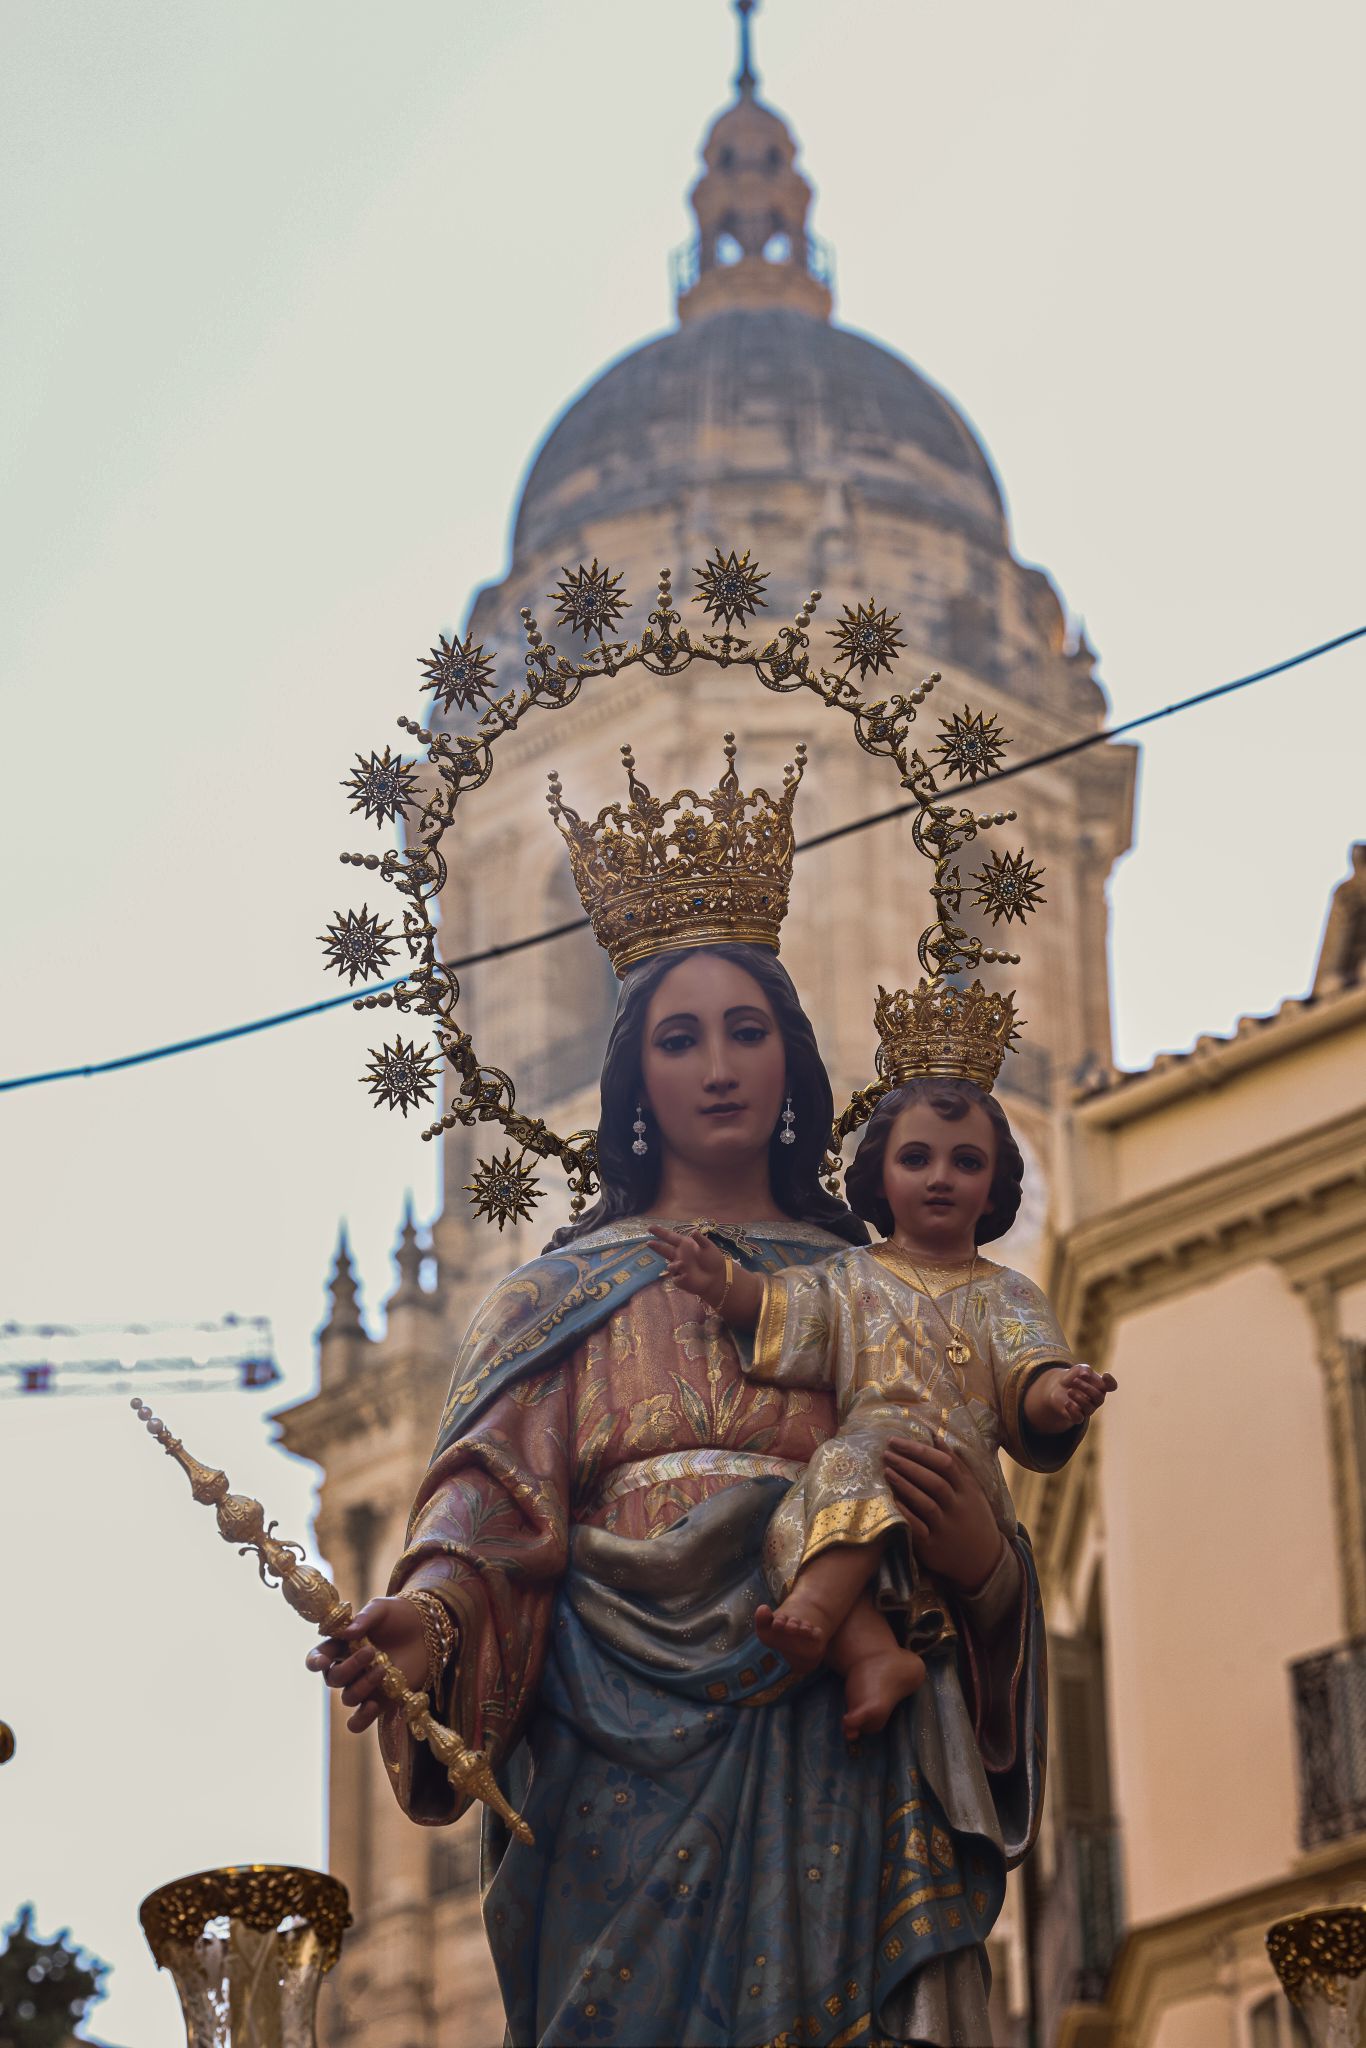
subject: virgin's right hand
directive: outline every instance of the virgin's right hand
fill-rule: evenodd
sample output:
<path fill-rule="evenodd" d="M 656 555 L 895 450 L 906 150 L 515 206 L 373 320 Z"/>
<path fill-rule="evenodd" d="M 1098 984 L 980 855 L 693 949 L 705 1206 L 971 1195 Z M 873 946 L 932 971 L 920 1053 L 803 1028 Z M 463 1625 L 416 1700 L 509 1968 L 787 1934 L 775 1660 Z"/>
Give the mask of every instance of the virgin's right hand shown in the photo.
<path fill-rule="evenodd" d="M 428 1649 L 419 1609 L 412 1600 L 400 1598 L 376 1598 L 367 1603 L 336 1636 L 325 1639 L 310 1652 L 305 1662 L 310 1670 L 322 1673 L 329 1688 L 340 1689 L 343 1705 L 355 1709 L 346 1724 L 351 1732 L 362 1732 L 377 1720 L 385 1701 L 380 1676 L 375 1667 L 371 1643 L 385 1652 L 414 1691 L 424 1688 L 428 1675 Z M 357 1650 L 354 1639 L 363 1635 L 370 1640 Z"/>

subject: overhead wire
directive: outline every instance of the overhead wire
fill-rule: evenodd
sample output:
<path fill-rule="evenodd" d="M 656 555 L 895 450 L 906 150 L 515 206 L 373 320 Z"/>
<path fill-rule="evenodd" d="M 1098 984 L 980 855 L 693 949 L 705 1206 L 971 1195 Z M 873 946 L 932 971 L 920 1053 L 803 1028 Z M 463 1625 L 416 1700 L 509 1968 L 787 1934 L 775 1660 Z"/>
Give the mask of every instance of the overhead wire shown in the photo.
<path fill-rule="evenodd" d="M 1118 724 L 1088 733 L 980 778 L 966 793 L 973 797 L 1008 780 L 1035 771 L 1178 714 L 1225 697 L 1310 662 L 1366 636 L 1366 625 L 1336 636 L 1271 665 L 1192 694 Z M 118 1071 L 213 1046 L 364 1001 L 350 992 L 242 1023 L 105 1060 L 0 1079 L 0 1092 Z M 495 944 L 442 964 L 458 973 L 548 943 L 589 926 L 584 915 L 511 941 Z M 802 854 L 916 811 L 920 806 L 911 799 L 815 834 L 797 844 L 795 851 Z M 392 992 L 403 976 L 367 988 L 369 996 Z"/>

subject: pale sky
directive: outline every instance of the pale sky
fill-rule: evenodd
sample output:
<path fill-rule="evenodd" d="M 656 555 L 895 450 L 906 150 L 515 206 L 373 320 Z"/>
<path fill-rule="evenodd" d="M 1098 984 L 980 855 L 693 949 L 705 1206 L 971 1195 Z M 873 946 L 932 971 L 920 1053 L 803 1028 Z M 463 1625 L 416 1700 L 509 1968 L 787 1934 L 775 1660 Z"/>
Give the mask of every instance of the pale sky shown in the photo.
<path fill-rule="evenodd" d="M 382 11 L 343 0 L 185 8 L 178 0 L 5 0 L 1 124 L 4 380 L 1 402 L 5 980 L 0 1075 L 107 1057 L 331 994 L 314 937 L 349 894 L 335 856 L 354 841 L 336 782 L 415 703 L 416 657 L 502 568 L 518 481 L 551 419 L 604 362 L 671 323 L 668 271 L 703 130 L 727 97 L 735 46 L 724 0 L 415 0 Z M 1366 17 L 1358 6 L 1036 0 L 1027 8 L 846 0 L 767 0 L 755 22 L 762 91 L 793 122 L 838 266 L 837 317 L 910 356 L 971 418 L 1004 481 L 1018 554 L 1046 569 L 1096 645 L 1116 718 L 1128 717 L 1365 623 L 1361 215 Z M 322 1711 L 302 1625 L 258 1585 L 119 1401 L 0 1403 L 0 1714 L 18 1729 L 19 1755 L 0 1775 L 0 1917 L 26 1899 L 117 1966 L 92 2031 L 123 2048 L 171 2048 L 183 2038 L 173 1992 L 155 1976 L 135 1919 L 143 1893 L 184 1871 L 231 1860 L 322 1861 Z M 0 1097 L 5 1180 L 0 1321 L 71 1322 L 269 1314 L 293 1399 L 307 1392 L 337 1219 L 348 1216 L 370 1307 L 383 1297 L 404 1191 L 434 1207 L 436 1155 L 356 1086 L 370 1033 L 346 1011 L 160 1065 Z M 1136 846 L 1112 888 L 1117 1051 L 1134 1065 L 1306 989 L 1328 896 L 1366 822 L 1361 783 L 1366 647 L 1356 647 L 1145 735 Z M 313 1477 L 267 1444 L 270 1395 L 177 1395 L 165 1412 L 190 1446 L 304 1535 Z"/>

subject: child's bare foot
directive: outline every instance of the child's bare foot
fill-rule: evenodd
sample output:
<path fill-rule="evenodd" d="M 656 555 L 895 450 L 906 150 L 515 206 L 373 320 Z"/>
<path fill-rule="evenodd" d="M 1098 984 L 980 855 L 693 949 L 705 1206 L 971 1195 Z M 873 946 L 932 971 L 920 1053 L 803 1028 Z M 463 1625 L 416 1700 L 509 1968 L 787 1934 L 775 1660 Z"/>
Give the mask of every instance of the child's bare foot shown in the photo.
<path fill-rule="evenodd" d="M 803 1611 L 790 1597 L 775 1611 L 764 1603 L 755 1609 L 755 1631 L 760 1641 L 783 1657 L 795 1673 L 804 1674 L 816 1668 L 824 1658 L 830 1635 L 829 1626 L 822 1620 Z"/>
<path fill-rule="evenodd" d="M 861 1735 L 881 1730 L 898 1704 L 919 1689 L 926 1677 L 926 1667 L 922 1658 L 914 1652 L 897 1647 L 861 1658 L 845 1667 L 846 1712 L 842 1724 L 846 1740 L 853 1742 Z"/>

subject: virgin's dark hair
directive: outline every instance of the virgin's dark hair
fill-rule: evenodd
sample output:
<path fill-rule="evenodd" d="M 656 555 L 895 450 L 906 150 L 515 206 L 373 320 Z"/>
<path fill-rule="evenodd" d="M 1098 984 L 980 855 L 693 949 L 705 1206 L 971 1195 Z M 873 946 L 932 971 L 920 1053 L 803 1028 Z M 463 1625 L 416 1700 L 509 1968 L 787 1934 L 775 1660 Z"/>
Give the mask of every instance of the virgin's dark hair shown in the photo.
<path fill-rule="evenodd" d="M 961 1120 L 973 1105 L 985 1110 L 996 1136 L 996 1159 L 987 1208 L 977 1222 L 974 1236 L 979 1245 L 1004 1235 L 1014 1221 L 1020 1205 L 1024 1162 L 1004 1112 L 994 1098 L 966 1079 L 930 1076 L 915 1079 L 891 1090 L 879 1101 L 844 1180 L 851 1209 L 874 1225 L 885 1238 L 893 1234 L 894 1220 L 883 1191 L 884 1159 L 892 1128 L 901 1111 L 919 1102 L 927 1103 L 938 1115 L 951 1122 Z"/>
<path fill-rule="evenodd" d="M 776 1020 L 786 1051 L 787 1079 L 795 1120 L 795 1140 L 789 1147 L 779 1143 L 776 1129 L 769 1150 L 770 1185 L 776 1206 L 788 1217 L 823 1228 L 855 1245 L 868 1242 L 867 1228 L 846 1205 L 823 1189 L 819 1176 L 833 1121 L 833 1092 L 811 1028 L 788 973 L 766 948 L 742 944 L 719 944 L 705 948 L 672 950 L 655 955 L 626 973 L 601 1072 L 601 1109 L 597 1145 L 601 1196 L 580 1218 L 556 1232 L 546 1250 L 560 1247 L 613 1220 L 649 1212 L 657 1194 L 662 1161 L 657 1139 L 642 1158 L 632 1152 L 633 1123 L 642 1092 L 642 1051 L 646 1013 L 652 995 L 671 969 L 694 952 L 707 951 L 744 969 L 762 989 Z"/>

